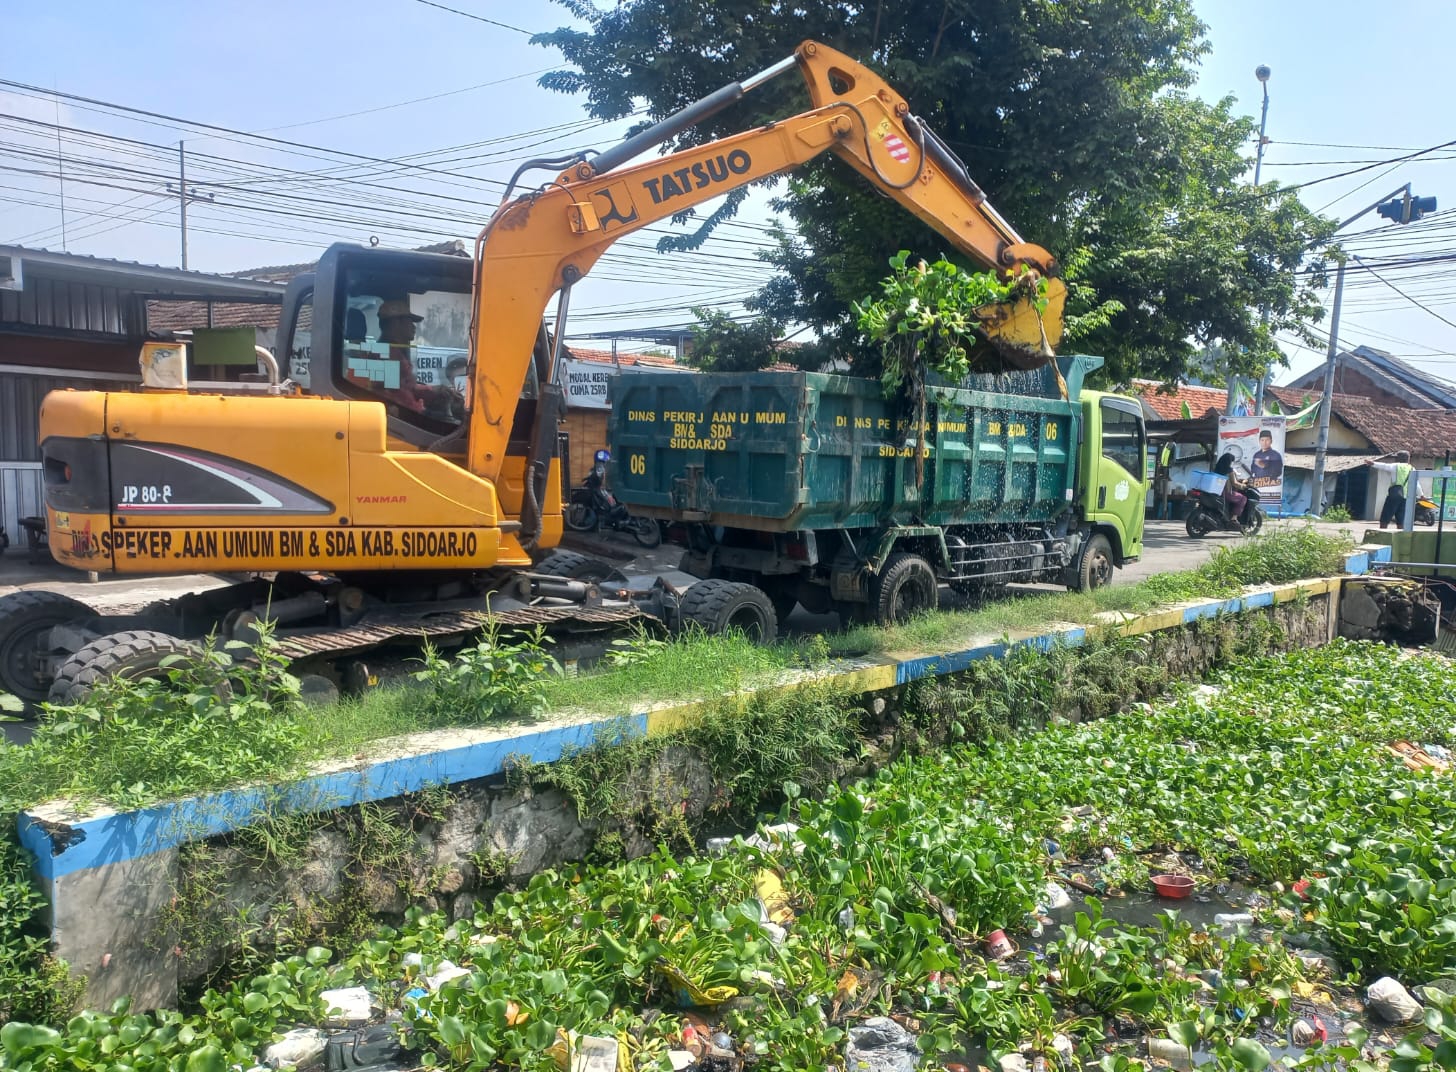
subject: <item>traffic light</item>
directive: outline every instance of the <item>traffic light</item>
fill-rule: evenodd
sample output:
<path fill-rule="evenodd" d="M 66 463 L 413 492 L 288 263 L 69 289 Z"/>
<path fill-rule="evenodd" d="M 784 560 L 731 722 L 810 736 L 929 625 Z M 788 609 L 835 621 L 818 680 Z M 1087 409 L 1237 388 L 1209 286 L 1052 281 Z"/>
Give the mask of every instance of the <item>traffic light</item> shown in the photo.
<path fill-rule="evenodd" d="M 1438 200 L 1434 197 L 1412 197 L 1408 193 L 1403 197 L 1380 204 L 1377 208 L 1377 215 L 1398 223 L 1408 223 L 1420 219 L 1427 213 L 1436 212 Z"/>

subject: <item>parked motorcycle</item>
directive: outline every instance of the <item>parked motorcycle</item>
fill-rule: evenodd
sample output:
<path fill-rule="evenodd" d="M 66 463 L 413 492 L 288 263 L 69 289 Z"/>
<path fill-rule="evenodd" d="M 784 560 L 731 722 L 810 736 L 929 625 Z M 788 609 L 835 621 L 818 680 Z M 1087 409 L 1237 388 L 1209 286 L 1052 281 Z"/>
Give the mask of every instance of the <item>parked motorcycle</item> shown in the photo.
<path fill-rule="evenodd" d="M 1428 526 L 1436 526 L 1439 516 L 1439 509 L 1436 503 L 1426 496 L 1418 496 L 1415 508 L 1414 520 L 1416 524 Z"/>
<path fill-rule="evenodd" d="M 1250 536 L 1257 534 L 1264 524 L 1265 515 L 1259 505 L 1259 495 L 1254 488 L 1241 485 L 1240 489 L 1247 498 L 1242 512 L 1236 517 L 1232 516 L 1232 505 L 1223 494 L 1195 488 L 1189 489 L 1189 496 L 1193 503 L 1193 507 L 1186 520 L 1185 527 L 1189 537 L 1201 538 L 1214 531 L 1237 531 Z"/>
<path fill-rule="evenodd" d="M 570 530 L 582 532 L 604 529 L 629 533 L 643 547 L 652 548 L 658 546 L 662 539 L 660 525 L 653 519 L 632 516 L 627 509 L 605 486 L 606 464 L 610 456 L 608 451 L 597 451 L 594 467 L 580 486 L 572 490 L 563 517 L 564 524 Z"/>

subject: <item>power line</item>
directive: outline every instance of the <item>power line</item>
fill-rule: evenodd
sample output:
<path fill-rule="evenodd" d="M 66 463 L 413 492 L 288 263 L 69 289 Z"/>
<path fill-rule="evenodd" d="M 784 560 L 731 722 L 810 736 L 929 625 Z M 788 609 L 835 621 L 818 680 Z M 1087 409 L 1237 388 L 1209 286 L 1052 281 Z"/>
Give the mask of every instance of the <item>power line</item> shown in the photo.
<path fill-rule="evenodd" d="M 417 0 L 418 3 L 452 13 L 460 16 L 519 33 L 532 37 L 537 36 L 534 32 L 530 31 L 475 14 L 451 7 L 429 0 Z"/>
<path fill-rule="evenodd" d="M 1353 257 L 1356 261 L 1360 263 L 1373 275 L 1391 289 L 1422 310 L 1451 327 L 1456 328 L 1456 322 L 1449 319 L 1433 310 L 1416 299 L 1411 297 L 1394 284 L 1385 278 L 1373 268 L 1361 261 L 1359 257 Z"/>
<path fill-rule="evenodd" d="M 411 99 L 313 120 L 304 121 L 259 129 L 256 133 L 300 128 L 387 111 L 420 103 L 437 100 L 502 84 L 508 82 L 541 74 L 554 68 L 546 67 L 469 86 Z"/>

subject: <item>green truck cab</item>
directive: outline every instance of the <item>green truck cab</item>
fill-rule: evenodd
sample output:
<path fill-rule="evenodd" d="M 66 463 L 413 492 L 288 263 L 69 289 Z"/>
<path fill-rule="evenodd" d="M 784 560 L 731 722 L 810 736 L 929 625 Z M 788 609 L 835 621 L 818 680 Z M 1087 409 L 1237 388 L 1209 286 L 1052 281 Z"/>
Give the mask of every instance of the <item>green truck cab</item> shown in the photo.
<path fill-rule="evenodd" d="M 1031 372 L 975 375 L 958 385 L 931 388 L 923 438 L 904 399 L 885 397 L 878 381 L 821 373 L 635 374 L 614 379 L 610 436 L 613 492 L 635 513 L 685 524 L 689 538 L 681 568 L 699 578 L 748 583 L 760 591 L 779 621 L 798 603 L 815 614 L 836 610 L 847 620 L 895 621 L 937 605 L 940 585 L 983 594 L 1013 582 L 1052 582 L 1083 590 L 1109 583 L 1113 569 L 1141 556 L 1146 435 L 1138 401 L 1081 388 L 1102 358 L 1076 356 Z M 700 584 L 692 589 L 702 600 L 712 594 Z"/>

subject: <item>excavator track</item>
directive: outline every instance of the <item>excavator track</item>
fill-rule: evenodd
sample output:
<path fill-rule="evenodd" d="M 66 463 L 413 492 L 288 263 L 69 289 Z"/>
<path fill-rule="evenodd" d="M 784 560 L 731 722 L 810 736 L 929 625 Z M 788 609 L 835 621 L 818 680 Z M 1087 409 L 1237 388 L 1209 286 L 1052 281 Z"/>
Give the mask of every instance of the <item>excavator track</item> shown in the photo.
<path fill-rule="evenodd" d="M 497 611 L 459 610 L 422 614 L 372 616 L 368 623 L 351 627 L 306 629 L 291 631 L 280 630 L 277 639 L 277 651 L 291 660 L 307 660 L 326 656 L 332 658 L 363 652 L 400 640 L 440 640 L 469 635 L 492 625 L 518 627 L 573 625 L 595 630 L 624 624 L 647 617 L 635 605 L 624 604 L 595 606 L 537 605 Z"/>

